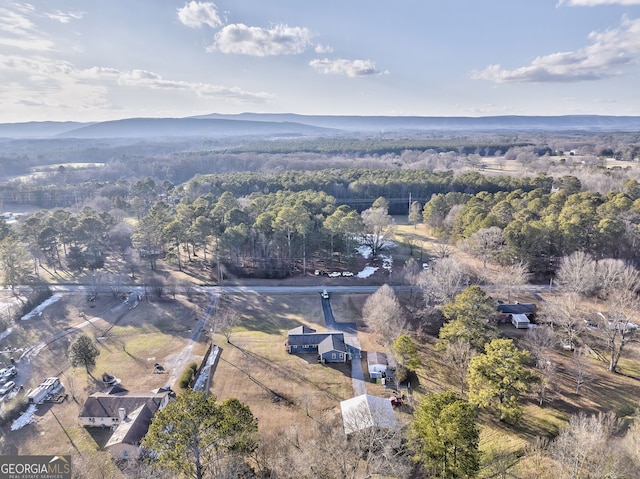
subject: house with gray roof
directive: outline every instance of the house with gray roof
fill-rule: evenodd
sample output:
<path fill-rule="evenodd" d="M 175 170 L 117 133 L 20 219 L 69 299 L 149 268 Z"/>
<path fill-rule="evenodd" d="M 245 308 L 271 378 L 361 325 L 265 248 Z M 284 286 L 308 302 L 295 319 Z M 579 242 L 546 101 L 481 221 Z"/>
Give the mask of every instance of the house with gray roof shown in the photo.
<path fill-rule="evenodd" d="M 170 389 L 166 388 L 154 391 L 132 392 L 118 386 L 114 386 L 105 392 L 96 392 L 88 397 L 79 415 L 81 421 L 84 427 L 98 427 L 111 429 L 113 433 L 105 446 L 114 457 L 137 457 L 141 441 L 146 434 L 156 412 L 164 408 L 175 395 Z"/>
<path fill-rule="evenodd" d="M 341 332 L 328 332 L 318 333 L 315 329 L 304 326 L 299 326 L 289 331 L 285 345 L 288 353 L 293 354 L 318 354 L 319 361 L 324 362 L 345 362 L 349 359 L 348 352 L 344 339 L 344 334 Z"/>
<path fill-rule="evenodd" d="M 348 358 L 348 354 L 345 342 L 344 341 L 344 335 L 341 333 L 335 333 L 327 336 L 318 346 L 318 351 L 319 361 L 324 363 L 327 362 L 346 362 Z"/>

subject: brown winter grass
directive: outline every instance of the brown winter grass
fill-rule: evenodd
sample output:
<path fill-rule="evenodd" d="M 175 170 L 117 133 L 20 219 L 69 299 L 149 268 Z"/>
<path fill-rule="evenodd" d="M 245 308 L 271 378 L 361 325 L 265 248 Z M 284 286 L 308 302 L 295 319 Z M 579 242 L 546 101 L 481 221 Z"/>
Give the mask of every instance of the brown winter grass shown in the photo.
<path fill-rule="evenodd" d="M 302 431 L 311 430 L 312 422 L 323 420 L 327 415 L 336 417 L 339 413 L 339 402 L 353 395 L 349 365 L 320 365 L 313 355 L 289 355 L 284 346 L 288 329 L 304 324 L 320 331 L 325 330 L 319 295 L 311 295 L 257 295 L 228 298 L 235 303 L 240 315 L 240 321 L 231 336 L 231 345 L 222 337 L 216 339 L 223 351 L 213 378 L 212 393 L 220 400 L 235 397 L 248 404 L 258 420 L 260 430 L 276 436 L 292 428 Z"/>
<path fill-rule="evenodd" d="M 2 428 L 0 452 L 7 454 L 52 454 L 93 455 L 99 446 L 92 433 L 81 426 L 77 417 L 84 402 L 91 393 L 106 389 L 101 380 L 102 373 L 107 372 L 117 377 L 124 388 L 134 391 L 151 390 L 165 385 L 170 374 L 152 374 L 153 364 L 158 361 L 171 373 L 172 361 L 188 342 L 196 316 L 203 308 L 179 296 L 177 301 L 141 302 L 134 308 L 100 298 L 94 303 L 89 303 L 83 295 L 65 295 L 58 303 L 46 309 L 41 318 L 23 327 L 29 331 L 25 336 L 33 340 L 49 337 L 60 328 L 77 323 L 82 312 L 86 318 L 95 317 L 100 319 L 81 331 L 98 339 L 97 343 L 100 353 L 90 375 L 82 367 L 71 369 L 65 356 L 72 334 L 46 346 L 30 363 L 23 365 L 30 370 L 31 378 L 25 385 L 25 393 L 47 376 L 60 376 L 69 399 L 65 403 L 40 406 L 34 423 L 16 431 L 9 431 L 9 424 Z M 194 360 L 201 360 L 207 347 L 206 336 L 192 350 Z M 100 452 L 91 463 L 99 463 L 105 459 Z M 106 477 L 116 477 L 107 473 Z"/>

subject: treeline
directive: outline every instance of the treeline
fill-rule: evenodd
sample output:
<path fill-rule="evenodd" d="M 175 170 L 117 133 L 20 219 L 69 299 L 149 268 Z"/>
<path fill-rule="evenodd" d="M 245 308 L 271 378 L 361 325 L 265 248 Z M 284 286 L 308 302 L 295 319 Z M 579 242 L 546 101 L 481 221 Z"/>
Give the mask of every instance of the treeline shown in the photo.
<path fill-rule="evenodd" d="M 281 154 L 307 152 L 334 155 L 346 154 L 365 155 L 381 155 L 394 154 L 399 155 L 408 150 L 433 150 L 439 153 L 453 151 L 464 155 L 473 154 L 479 154 L 483 156 L 492 156 L 500 152 L 504 152 L 514 147 L 532 146 L 530 142 L 495 137 L 484 135 L 471 141 L 468 137 L 421 139 L 395 138 L 332 138 L 304 139 L 254 142 L 240 147 L 229 149 L 233 152 L 260 152 L 274 154 Z M 551 150 L 543 146 L 538 152 L 541 155 Z M 382 132 L 380 136 L 385 136 Z"/>
<path fill-rule="evenodd" d="M 315 190 L 333 196 L 338 203 L 350 205 L 361 210 L 369 206 L 377 197 L 384 197 L 390 203 L 390 214 L 407 214 L 409 193 L 415 201 L 427 201 L 435 194 L 453 192 L 476 193 L 483 191 L 492 192 L 521 190 L 528 191 L 550 184 L 553 180 L 547 177 L 521 178 L 504 175 L 498 176 L 486 176 L 476 172 L 467 172 L 456 174 L 452 171 L 437 172 L 421 169 L 394 170 L 390 169 L 331 169 L 316 171 L 291 171 L 270 174 L 246 172 L 221 175 L 198 175 L 181 187 L 187 192 L 198 195 L 207 194 L 218 195 L 226 191 L 239 197 L 261 192 L 266 193 L 283 190 L 294 191 Z"/>
<path fill-rule="evenodd" d="M 425 204 L 423 213 L 425 222 L 441 233 L 457 239 L 477 240 L 484 235 L 485 243 L 489 232 L 498 230 L 497 243 L 492 248 L 501 254 L 500 260 L 507 263 L 522 262 L 528 264 L 530 271 L 539 277 L 549 276 L 554 272 L 560 258 L 579 250 L 592 254 L 596 258 L 612 258 L 628 260 L 636 264 L 640 258 L 637 249 L 640 239 L 640 184 L 635 180 L 627 180 L 623 185 L 623 191 L 604 194 L 591 191 L 583 191 L 579 179 L 571 175 L 556 179 L 546 178 L 539 183 L 544 186 L 527 192 L 522 190 L 504 191 L 493 193 L 487 191 L 464 195 L 457 193 L 438 194 Z"/>

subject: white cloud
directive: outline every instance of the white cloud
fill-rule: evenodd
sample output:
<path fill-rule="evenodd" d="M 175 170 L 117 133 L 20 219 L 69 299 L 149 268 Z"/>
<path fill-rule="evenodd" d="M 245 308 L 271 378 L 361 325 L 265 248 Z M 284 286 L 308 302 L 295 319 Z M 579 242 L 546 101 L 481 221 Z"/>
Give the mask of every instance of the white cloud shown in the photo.
<path fill-rule="evenodd" d="M 270 94 L 262 92 L 250 92 L 234 87 L 226 87 L 198 82 L 193 82 L 177 80 L 164 80 L 161 75 L 152 72 L 141 70 L 133 70 L 126 72 L 120 72 L 116 81 L 120 85 L 138 87 L 144 87 L 152 89 L 180 90 L 189 92 L 193 92 L 200 97 L 213 98 L 217 98 L 237 102 L 254 102 L 263 103 L 273 98 Z"/>
<path fill-rule="evenodd" d="M 636 63 L 640 48 L 640 19 L 632 20 L 624 17 L 619 27 L 601 32 L 592 32 L 589 36 L 591 44 L 574 52 L 560 52 L 535 58 L 530 65 L 511 70 L 502 69 L 499 65 L 491 65 L 483 70 L 472 72 L 471 78 L 487 80 L 497 83 L 514 82 L 571 82 L 600 79 L 621 74 L 623 67 Z"/>
<path fill-rule="evenodd" d="M 330 60 L 326 58 L 324 59 L 317 59 L 310 62 L 309 65 L 318 72 L 324 74 L 332 74 L 345 75 L 349 77 L 355 77 L 380 74 L 381 72 L 376 68 L 375 63 L 370 60 L 348 60 L 344 59 Z"/>
<path fill-rule="evenodd" d="M 0 45 L 17 48 L 29 51 L 47 51 L 52 49 L 54 45 L 50 40 L 42 36 L 37 30 L 34 24 L 28 16 L 33 14 L 33 9 L 28 5 L 24 5 L 12 4 L 13 9 L 4 8 L 0 8 Z"/>
<path fill-rule="evenodd" d="M 314 49 L 316 53 L 321 54 L 325 54 L 333 52 L 333 48 L 331 46 L 327 45 L 317 44 Z"/>
<path fill-rule="evenodd" d="M 215 36 L 214 43 L 208 50 L 217 51 L 228 54 L 240 54 L 260 57 L 303 53 L 310 43 L 311 33 L 306 27 L 290 27 L 286 25 L 277 25 L 270 29 L 266 29 L 258 27 L 252 27 L 242 24 L 233 24 L 223 27 Z"/>
<path fill-rule="evenodd" d="M 199 82 L 165 79 L 157 73 L 141 70 L 121 71 L 113 68 L 97 67 L 81 69 L 66 61 L 53 60 L 42 56 L 0 55 L 0 77 L 4 78 L 0 86 L 0 102 L 6 112 L 22 108 L 41 106 L 43 110 L 61 110 L 83 112 L 97 112 L 114 109 L 109 99 L 117 89 L 142 88 L 151 91 L 158 90 L 182 92 L 202 98 L 218 100 L 235 103 L 267 103 L 273 98 L 270 94 L 263 92 L 253 92 L 234 87 L 228 87 Z"/>
<path fill-rule="evenodd" d="M 199 28 L 204 25 L 208 25 L 212 28 L 216 28 L 222 25 L 222 21 L 217 12 L 217 8 L 214 3 L 206 2 L 201 2 L 191 1 L 183 7 L 178 9 L 177 10 L 179 20 L 186 26 L 193 28 Z"/>
<path fill-rule="evenodd" d="M 586 6 L 588 7 L 602 5 L 611 5 L 615 4 L 624 5 L 640 5 L 640 0 L 559 0 L 558 6 L 564 5 L 575 6 Z"/>
<path fill-rule="evenodd" d="M 44 14 L 49 18 L 60 22 L 61 23 L 68 23 L 72 20 L 79 20 L 84 16 L 84 12 L 63 12 L 58 10 L 54 13 L 50 13 Z"/>

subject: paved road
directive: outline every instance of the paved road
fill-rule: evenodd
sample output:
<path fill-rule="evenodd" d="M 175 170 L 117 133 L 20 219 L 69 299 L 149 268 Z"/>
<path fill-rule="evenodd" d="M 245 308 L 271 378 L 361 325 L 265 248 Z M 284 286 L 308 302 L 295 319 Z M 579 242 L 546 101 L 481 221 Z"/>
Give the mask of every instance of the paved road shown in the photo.
<path fill-rule="evenodd" d="M 182 293 L 186 293 L 188 289 L 193 291 L 212 294 L 234 293 L 237 294 L 249 293 L 268 294 L 305 294 L 320 293 L 324 290 L 337 293 L 372 293 L 378 290 L 380 286 L 362 286 L 354 285 L 352 286 L 335 286 L 328 288 L 325 286 L 196 286 L 188 288 L 178 288 L 177 292 Z M 69 284 L 53 284 L 48 286 L 55 293 L 91 293 L 97 289 L 92 286 Z M 144 295 L 144 286 L 133 285 L 131 286 L 122 286 L 119 291 L 133 294 L 139 294 Z M 100 294 L 113 293 L 109 286 L 102 286 L 99 289 Z M 402 290 L 411 288 L 406 286 L 398 286 L 393 289 Z"/>

